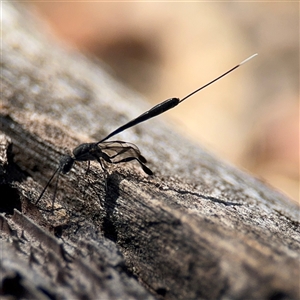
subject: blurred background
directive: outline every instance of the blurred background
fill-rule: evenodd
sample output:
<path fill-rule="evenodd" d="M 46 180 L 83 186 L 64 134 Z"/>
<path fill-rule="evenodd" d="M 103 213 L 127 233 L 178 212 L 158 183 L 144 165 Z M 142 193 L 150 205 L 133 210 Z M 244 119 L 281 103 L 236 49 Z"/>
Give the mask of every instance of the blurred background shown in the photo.
<path fill-rule="evenodd" d="M 299 3 L 295 2 L 183 2 L 87 2 L 57 2 L 31 2 L 26 5 L 48 24 L 48 30 L 64 45 L 97 57 L 107 63 L 111 74 L 148 98 L 151 103 L 149 107 L 171 97 L 183 97 L 195 89 L 213 79 L 254 53 L 259 53 L 257 57 L 242 67 L 166 114 L 172 124 L 184 133 L 218 156 L 264 180 L 299 203 Z"/>

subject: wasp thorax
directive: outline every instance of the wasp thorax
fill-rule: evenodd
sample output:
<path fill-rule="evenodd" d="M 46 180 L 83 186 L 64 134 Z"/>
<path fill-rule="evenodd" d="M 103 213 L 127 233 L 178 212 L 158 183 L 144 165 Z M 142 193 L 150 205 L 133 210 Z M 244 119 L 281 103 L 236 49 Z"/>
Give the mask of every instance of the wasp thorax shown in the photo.
<path fill-rule="evenodd" d="M 73 150 L 73 154 L 76 161 L 86 161 L 95 160 L 95 155 L 92 154 L 96 152 L 100 149 L 99 148 L 96 144 L 97 143 L 85 143 L 80 145 Z"/>

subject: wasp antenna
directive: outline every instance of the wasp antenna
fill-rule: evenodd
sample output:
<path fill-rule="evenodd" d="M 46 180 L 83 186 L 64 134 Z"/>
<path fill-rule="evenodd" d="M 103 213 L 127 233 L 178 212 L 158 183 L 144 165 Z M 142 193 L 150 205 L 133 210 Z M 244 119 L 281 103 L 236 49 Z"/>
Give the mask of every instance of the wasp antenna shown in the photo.
<path fill-rule="evenodd" d="M 60 167 L 58 167 L 52 175 L 50 179 L 48 181 L 46 185 L 42 191 L 40 195 L 36 201 L 35 204 L 36 206 L 44 194 L 46 190 L 52 181 L 56 174 L 60 171 Z"/>

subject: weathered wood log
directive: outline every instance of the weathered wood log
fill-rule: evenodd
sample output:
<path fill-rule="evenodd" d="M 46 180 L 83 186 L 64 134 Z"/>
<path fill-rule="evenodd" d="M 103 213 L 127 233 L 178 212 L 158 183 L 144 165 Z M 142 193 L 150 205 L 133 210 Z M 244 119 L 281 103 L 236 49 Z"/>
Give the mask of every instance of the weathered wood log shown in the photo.
<path fill-rule="evenodd" d="M 136 95 L 112 79 L 101 66 L 77 53 L 64 51 L 41 32 L 36 31 L 37 21 L 27 22 L 33 17 L 22 8 L 3 2 L 1 75 L 2 87 L 0 119 L 1 123 L 0 173 L 1 205 L 1 295 L 19 298 L 42 299 L 237 299 L 299 299 L 299 207 L 287 198 L 251 176 L 217 159 L 177 133 L 160 118 L 138 126 L 123 133 L 118 138 L 138 144 L 155 176 L 146 176 L 135 163 L 120 164 L 109 168 L 106 190 L 101 167 L 93 161 L 88 173 L 86 163 L 77 163 L 70 173 L 60 177 L 55 202 L 55 211 L 50 211 L 55 184 L 50 187 L 37 206 L 35 202 L 43 187 L 57 167 L 59 157 L 84 142 L 97 141 L 116 128 L 145 110 L 148 106 Z"/>

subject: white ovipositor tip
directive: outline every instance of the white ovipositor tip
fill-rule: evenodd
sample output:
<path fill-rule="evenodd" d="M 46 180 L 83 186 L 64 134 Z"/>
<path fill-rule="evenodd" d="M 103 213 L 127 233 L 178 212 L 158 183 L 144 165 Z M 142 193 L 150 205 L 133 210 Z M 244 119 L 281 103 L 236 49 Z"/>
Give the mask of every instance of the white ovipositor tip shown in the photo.
<path fill-rule="evenodd" d="M 247 62 L 259 54 L 256 53 L 252 55 L 240 63 L 239 65 L 241 65 Z"/>

